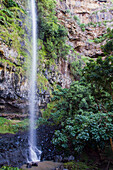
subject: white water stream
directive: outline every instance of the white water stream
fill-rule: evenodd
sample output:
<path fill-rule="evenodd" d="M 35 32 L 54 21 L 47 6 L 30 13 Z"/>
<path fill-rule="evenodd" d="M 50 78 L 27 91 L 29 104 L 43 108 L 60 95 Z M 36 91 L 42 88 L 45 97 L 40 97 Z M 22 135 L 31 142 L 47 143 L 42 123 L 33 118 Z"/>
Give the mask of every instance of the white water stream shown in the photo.
<path fill-rule="evenodd" d="M 35 127 L 36 111 L 36 86 L 37 78 L 36 80 L 37 70 L 37 58 L 38 54 L 37 49 L 37 31 L 38 33 L 37 28 L 38 30 L 37 23 L 37 16 L 36 9 L 35 0 L 30 0 L 30 4 L 32 21 L 32 55 L 31 68 L 30 85 L 29 101 L 29 105 L 30 119 L 30 127 L 29 142 L 30 146 L 29 149 L 30 161 L 35 162 L 36 162 L 40 161 L 41 151 L 37 149 L 36 144 L 36 132 Z"/>

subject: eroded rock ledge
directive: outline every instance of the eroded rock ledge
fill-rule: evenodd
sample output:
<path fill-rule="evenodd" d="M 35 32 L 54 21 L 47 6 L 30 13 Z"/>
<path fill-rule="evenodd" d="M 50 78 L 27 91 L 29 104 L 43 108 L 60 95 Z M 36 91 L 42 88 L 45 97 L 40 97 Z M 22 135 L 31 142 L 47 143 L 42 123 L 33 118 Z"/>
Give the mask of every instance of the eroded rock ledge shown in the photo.
<path fill-rule="evenodd" d="M 20 112 L 25 109 L 26 109 L 27 104 L 28 88 L 28 81 L 25 74 L 23 74 L 23 71 L 21 67 L 18 63 L 17 60 L 18 54 L 15 50 L 11 49 L 9 49 L 6 45 L 0 44 L 0 110 L 4 112 L 16 112 L 16 113 Z"/>

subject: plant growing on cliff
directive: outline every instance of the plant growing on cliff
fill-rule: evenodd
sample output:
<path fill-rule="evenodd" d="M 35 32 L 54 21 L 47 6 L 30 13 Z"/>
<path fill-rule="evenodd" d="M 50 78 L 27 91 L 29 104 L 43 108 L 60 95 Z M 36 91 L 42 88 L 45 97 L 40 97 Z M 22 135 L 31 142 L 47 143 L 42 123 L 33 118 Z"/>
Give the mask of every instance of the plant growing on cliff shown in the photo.
<path fill-rule="evenodd" d="M 15 122 L 15 120 L 13 121 L 14 120 L 9 120 L 5 118 L 0 117 L 0 133 L 4 133 L 2 134 L 8 133 L 12 133 L 13 134 L 18 132 L 19 131 L 24 131 L 28 129 L 29 123 L 28 119 L 24 119 L 24 120 L 19 122 Z"/>
<path fill-rule="evenodd" d="M 78 16 L 77 15 L 73 15 L 75 16 L 73 17 L 75 21 L 77 21 L 78 24 L 80 24 L 80 20 Z"/>
<path fill-rule="evenodd" d="M 26 46 L 27 43 L 25 39 L 27 38 L 25 29 L 26 25 L 24 21 L 25 17 L 26 14 L 24 9 L 20 6 L 19 5 L 19 4 L 12 0 L 8 1 L 7 0 L 3 0 L 1 4 L 0 13 L 0 23 L 1 29 L 0 34 L 1 42 L 6 44 L 10 51 L 10 48 L 13 48 L 18 53 L 18 57 L 12 58 L 11 56 L 12 63 L 16 58 L 16 62 L 18 62 L 18 64 L 17 65 L 22 67 L 23 66 L 24 71 L 26 68 L 24 64 L 25 64 L 27 53 Z M 21 61 L 22 56 L 26 57 L 22 60 Z"/>
<path fill-rule="evenodd" d="M 17 7 L 18 5 L 15 1 L 11 0 L 3 0 L 3 4 L 8 8 L 13 7 Z"/>
<path fill-rule="evenodd" d="M 97 43 L 101 42 L 105 40 L 106 42 L 104 46 L 102 46 L 102 49 L 106 56 L 107 57 L 102 58 L 101 56 L 99 57 L 98 57 L 96 61 L 92 60 L 88 63 L 87 64 L 83 71 L 83 74 L 88 82 L 91 83 L 93 91 L 97 92 L 96 95 L 99 98 L 104 99 L 103 95 L 106 91 L 107 96 L 109 95 L 107 94 L 108 92 L 111 97 L 112 101 L 113 101 L 113 68 L 113 55 L 112 57 L 113 50 L 113 46 L 112 48 L 113 42 L 113 29 L 112 31 L 109 27 L 107 30 L 107 33 L 102 36 L 101 36 L 97 39 Z M 110 108 L 112 108 L 111 105 Z M 98 92 L 98 96 L 97 94 Z M 96 42 L 96 39 L 95 40 Z"/>
<path fill-rule="evenodd" d="M 112 31 L 109 27 L 107 30 L 107 33 L 105 37 L 106 41 L 106 43 L 103 47 L 102 45 L 102 49 L 106 55 L 110 55 L 111 54 L 112 56 L 113 52 L 113 28 Z"/>
<path fill-rule="evenodd" d="M 50 59 L 51 58 L 52 58 L 56 59 L 60 57 L 64 57 L 68 54 L 69 48 L 68 44 L 67 46 L 66 43 L 67 32 L 66 30 L 63 26 L 58 23 L 58 20 L 56 16 L 55 15 L 55 1 L 50 0 L 46 1 L 45 0 L 41 1 L 42 0 L 38 1 L 38 11 L 39 23 L 38 21 L 39 29 L 39 38 L 44 41 L 43 42 L 46 52 L 46 57 Z"/>
<path fill-rule="evenodd" d="M 85 26 L 86 26 L 83 22 L 82 24 L 81 22 L 80 27 L 83 32 L 85 31 Z"/>

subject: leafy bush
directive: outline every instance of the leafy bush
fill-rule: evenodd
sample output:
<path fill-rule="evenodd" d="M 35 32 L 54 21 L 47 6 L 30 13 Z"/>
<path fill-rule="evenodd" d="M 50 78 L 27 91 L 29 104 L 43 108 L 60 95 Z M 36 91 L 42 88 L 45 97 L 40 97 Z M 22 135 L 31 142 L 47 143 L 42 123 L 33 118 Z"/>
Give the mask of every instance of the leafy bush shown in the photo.
<path fill-rule="evenodd" d="M 84 149 L 85 146 L 89 145 L 96 148 L 98 144 L 100 148 L 105 146 L 105 144 L 113 134 L 113 113 L 103 113 L 104 109 L 102 107 L 100 113 L 99 110 L 98 104 L 95 100 L 95 96 L 93 96 L 92 90 L 90 84 L 85 85 L 85 81 L 81 80 L 82 81 L 77 81 L 72 83 L 70 89 L 63 89 L 60 87 L 58 87 L 58 91 L 54 91 L 54 96 L 52 100 L 53 104 L 50 108 L 50 113 L 49 114 L 45 111 L 46 114 L 50 115 L 49 118 L 52 118 L 53 122 L 58 125 L 58 130 L 55 132 L 53 140 L 54 146 L 55 144 L 58 149 L 64 149 L 67 154 L 71 152 L 73 153 L 80 152 Z"/>
<path fill-rule="evenodd" d="M 100 148 L 100 149 L 105 147 L 106 143 L 113 135 L 113 113 L 109 111 L 113 109 L 111 101 L 111 105 L 107 104 L 110 97 L 107 92 L 101 91 L 101 94 L 97 100 L 96 92 L 97 92 L 99 93 L 97 87 L 95 92 L 92 86 L 92 81 L 89 85 L 86 81 L 85 78 L 84 78 L 79 81 L 73 82 L 69 89 L 63 89 L 60 87 L 58 87 L 58 90 L 54 92 L 54 96 L 52 99 L 50 107 L 48 109 L 50 110 L 45 111 L 45 115 L 47 114 L 52 119 L 54 124 L 57 124 L 57 128 L 54 134 L 53 143 L 59 150 L 64 150 L 64 151 L 67 155 L 70 154 L 75 154 L 84 150 L 85 147 L 89 146 L 96 149 Z M 104 93 L 105 92 L 106 98 L 106 100 L 102 98 L 102 93 Z M 45 117 L 48 119 L 47 115 Z"/>
<path fill-rule="evenodd" d="M 74 153 L 79 152 L 81 152 L 84 148 L 85 146 L 89 146 L 93 148 L 96 148 L 97 146 L 101 148 L 105 147 L 106 141 L 108 141 L 111 136 L 112 138 L 113 134 L 113 113 L 99 113 L 94 114 L 91 112 L 85 112 L 81 115 L 76 115 L 72 117 L 74 118 L 68 118 L 63 122 L 61 122 L 61 128 L 58 130 L 56 130 L 53 142 L 56 146 L 56 147 L 60 148 L 65 149 L 65 151 Z"/>
<path fill-rule="evenodd" d="M 22 170 L 16 167 L 3 166 L 1 169 L 2 170 Z"/>
<path fill-rule="evenodd" d="M 98 95 L 98 97 L 102 98 L 104 100 L 102 95 L 106 93 L 107 94 L 108 92 L 111 96 L 111 97 L 113 101 L 113 91 L 112 93 L 113 89 L 113 56 L 109 56 L 104 59 L 101 58 L 103 57 L 100 57 L 95 61 L 92 60 L 89 64 L 88 62 L 87 65 L 84 69 L 83 73 L 89 83 L 90 82 L 92 85 L 92 87 L 94 91 L 97 91 Z M 105 98 L 108 96 L 104 95 L 106 96 Z"/>
<path fill-rule="evenodd" d="M 90 84 L 86 86 L 84 79 L 83 80 L 74 82 L 71 84 L 70 89 L 62 89 L 59 85 L 58 87 L 58 91 L 55 91 L 53 92 L 54 96 L 52 99 L 52 102 L 56 103 L 53 112 L 54 110 L 53 115 L 55 119 L 54 113 L 55 114 L 54 112 L 57 111 L 56 113 L 57 115 L 57 119 L 63 114 L 68 117 L 68 115 L 72 116 L 70 115 L 80 114 L 85 111 L 91 111 L 95 112 L 97 111 L 96 106 L 96 104 L 93 97 L 91 92 L 91 88 Z"/>

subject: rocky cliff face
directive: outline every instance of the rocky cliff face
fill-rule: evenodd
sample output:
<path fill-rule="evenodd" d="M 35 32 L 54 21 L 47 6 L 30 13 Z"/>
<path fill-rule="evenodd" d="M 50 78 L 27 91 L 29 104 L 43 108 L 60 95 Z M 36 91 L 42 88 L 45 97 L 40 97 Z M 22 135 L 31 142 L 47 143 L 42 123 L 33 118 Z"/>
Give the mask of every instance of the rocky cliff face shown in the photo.
<path fill-rule="evenodd" d="M 74 58 L 77 58 L 82 60 L 83 57 L 94 58 L 94 59 L 98 57 L 99 56 L 104 56 L 103 51 L 102 53 L 101 46 L 105 43 L 103 42 L 98 44 L 94 42 L 95 39 L 103 36 L 106 32 L 106 28 L 108 27 L 112 28 L 113 22 L 112 20 L 113 16 L 113 5 L 111 1 L 112 0 L 66 0 L 60 1 L 62 0 L 57 0 L 57 5 L 56 9 L 58 20 L 59 18 L 60 23 L 66 27 L 68 31 L 68 41 L 67 43 L 75 50 L 77 55 L 73 58 L 70 54 L 68 57 L 67 61 L 62 60 L 59 65 L 63 81 L 64 82 L 63 87 L 69 87 L 72 80 L 70 66 L 70 61 L 74 60 Z M 62 70 L 66 70 L 64 71 L 62 73 Z M 72 54 L 72 51 L 69 52 Z M 74 76 L 75 80 L 77 79 Z"/>
<path fill-rule="evenodd" d="M 27 105 L 28 88 L 28 81 L 25 75 L 26 74 L 23 74 L 21 67 L 18 65 L 17 60 L 18 54 L 15 50 L 11 49 L 4 44 L 0 44 L 0 111 L 4 113 L 11 113 L 25 112 Z"/>
<path fill-rule="evenodd" d="M 103 35 L 106 31 L 106 27 L 111 27 L 112 25 L 112 21 L 113 14 L 112 10 L 113 6 L 112 2 L 109 0 L 85 0 L 87 1 L 81 0 L 70 0 L 62 1 L 58 0 L 57 13 L 57 15 L 62 24 L 68 29 L 68 35 L 69 41 L 68 43 L 78 52 L 82 55 L 88 56 L 89 57 L 96 58 L 100 55 L 104 55 L 103 54 L 100 47 L 103 44 L 96 44 L 90 41 L 91 40 L 93 40 L 98 37 Z"/>
<path fill-rule="evenodd" d="M 96 58 L 101 55 L 104 56 L 103 52 L 102 52 L 100 47 L 103 43 L 97 44 L 94 43 L 94 39 L 102 36 L 106 31 L 106 27 L 112 27 L 112 23 L 113 7 L 112 2 L 109 0 L 61 0 L 57 0 L 56 13 L 60 23 L 66 27 L 68 31 L 68 39 L 67 43 L 71 46 L 70 54 L 68 55 L 67 60 L 62 59 L 61 58 L 57 64 L 57 69 L 54 68 L 54 66 L 45 72 L 44 75 L 48 80 L 50 89 L 54 89 L 53 85 L 55 82 L 60 85 L 64 88 L 69 88 L 72 81 L 78 79 L 72 75 L 70 67 L 72 61 L 76 59 L 82 60 L 83 57 Z M 0 43 L 0 112 L 3 113 L 8 112 L 15 113 L 19 112 L 23 113 L 27 112 L 28 102 L 28 94 L 29 84 L 25 74 L 17 62 L 18 54 L 14 49 L 9 47 L 2 43 Z M 39 108 L 44 108 L 49 101 L 50 95 L 48 91 L 42 90 L 39 95 Z M 72 54 L 73 50 L 77 53 L 74 57 Z M 20 57 L 21 62 L 24 62 L 24 58 Z"/>

